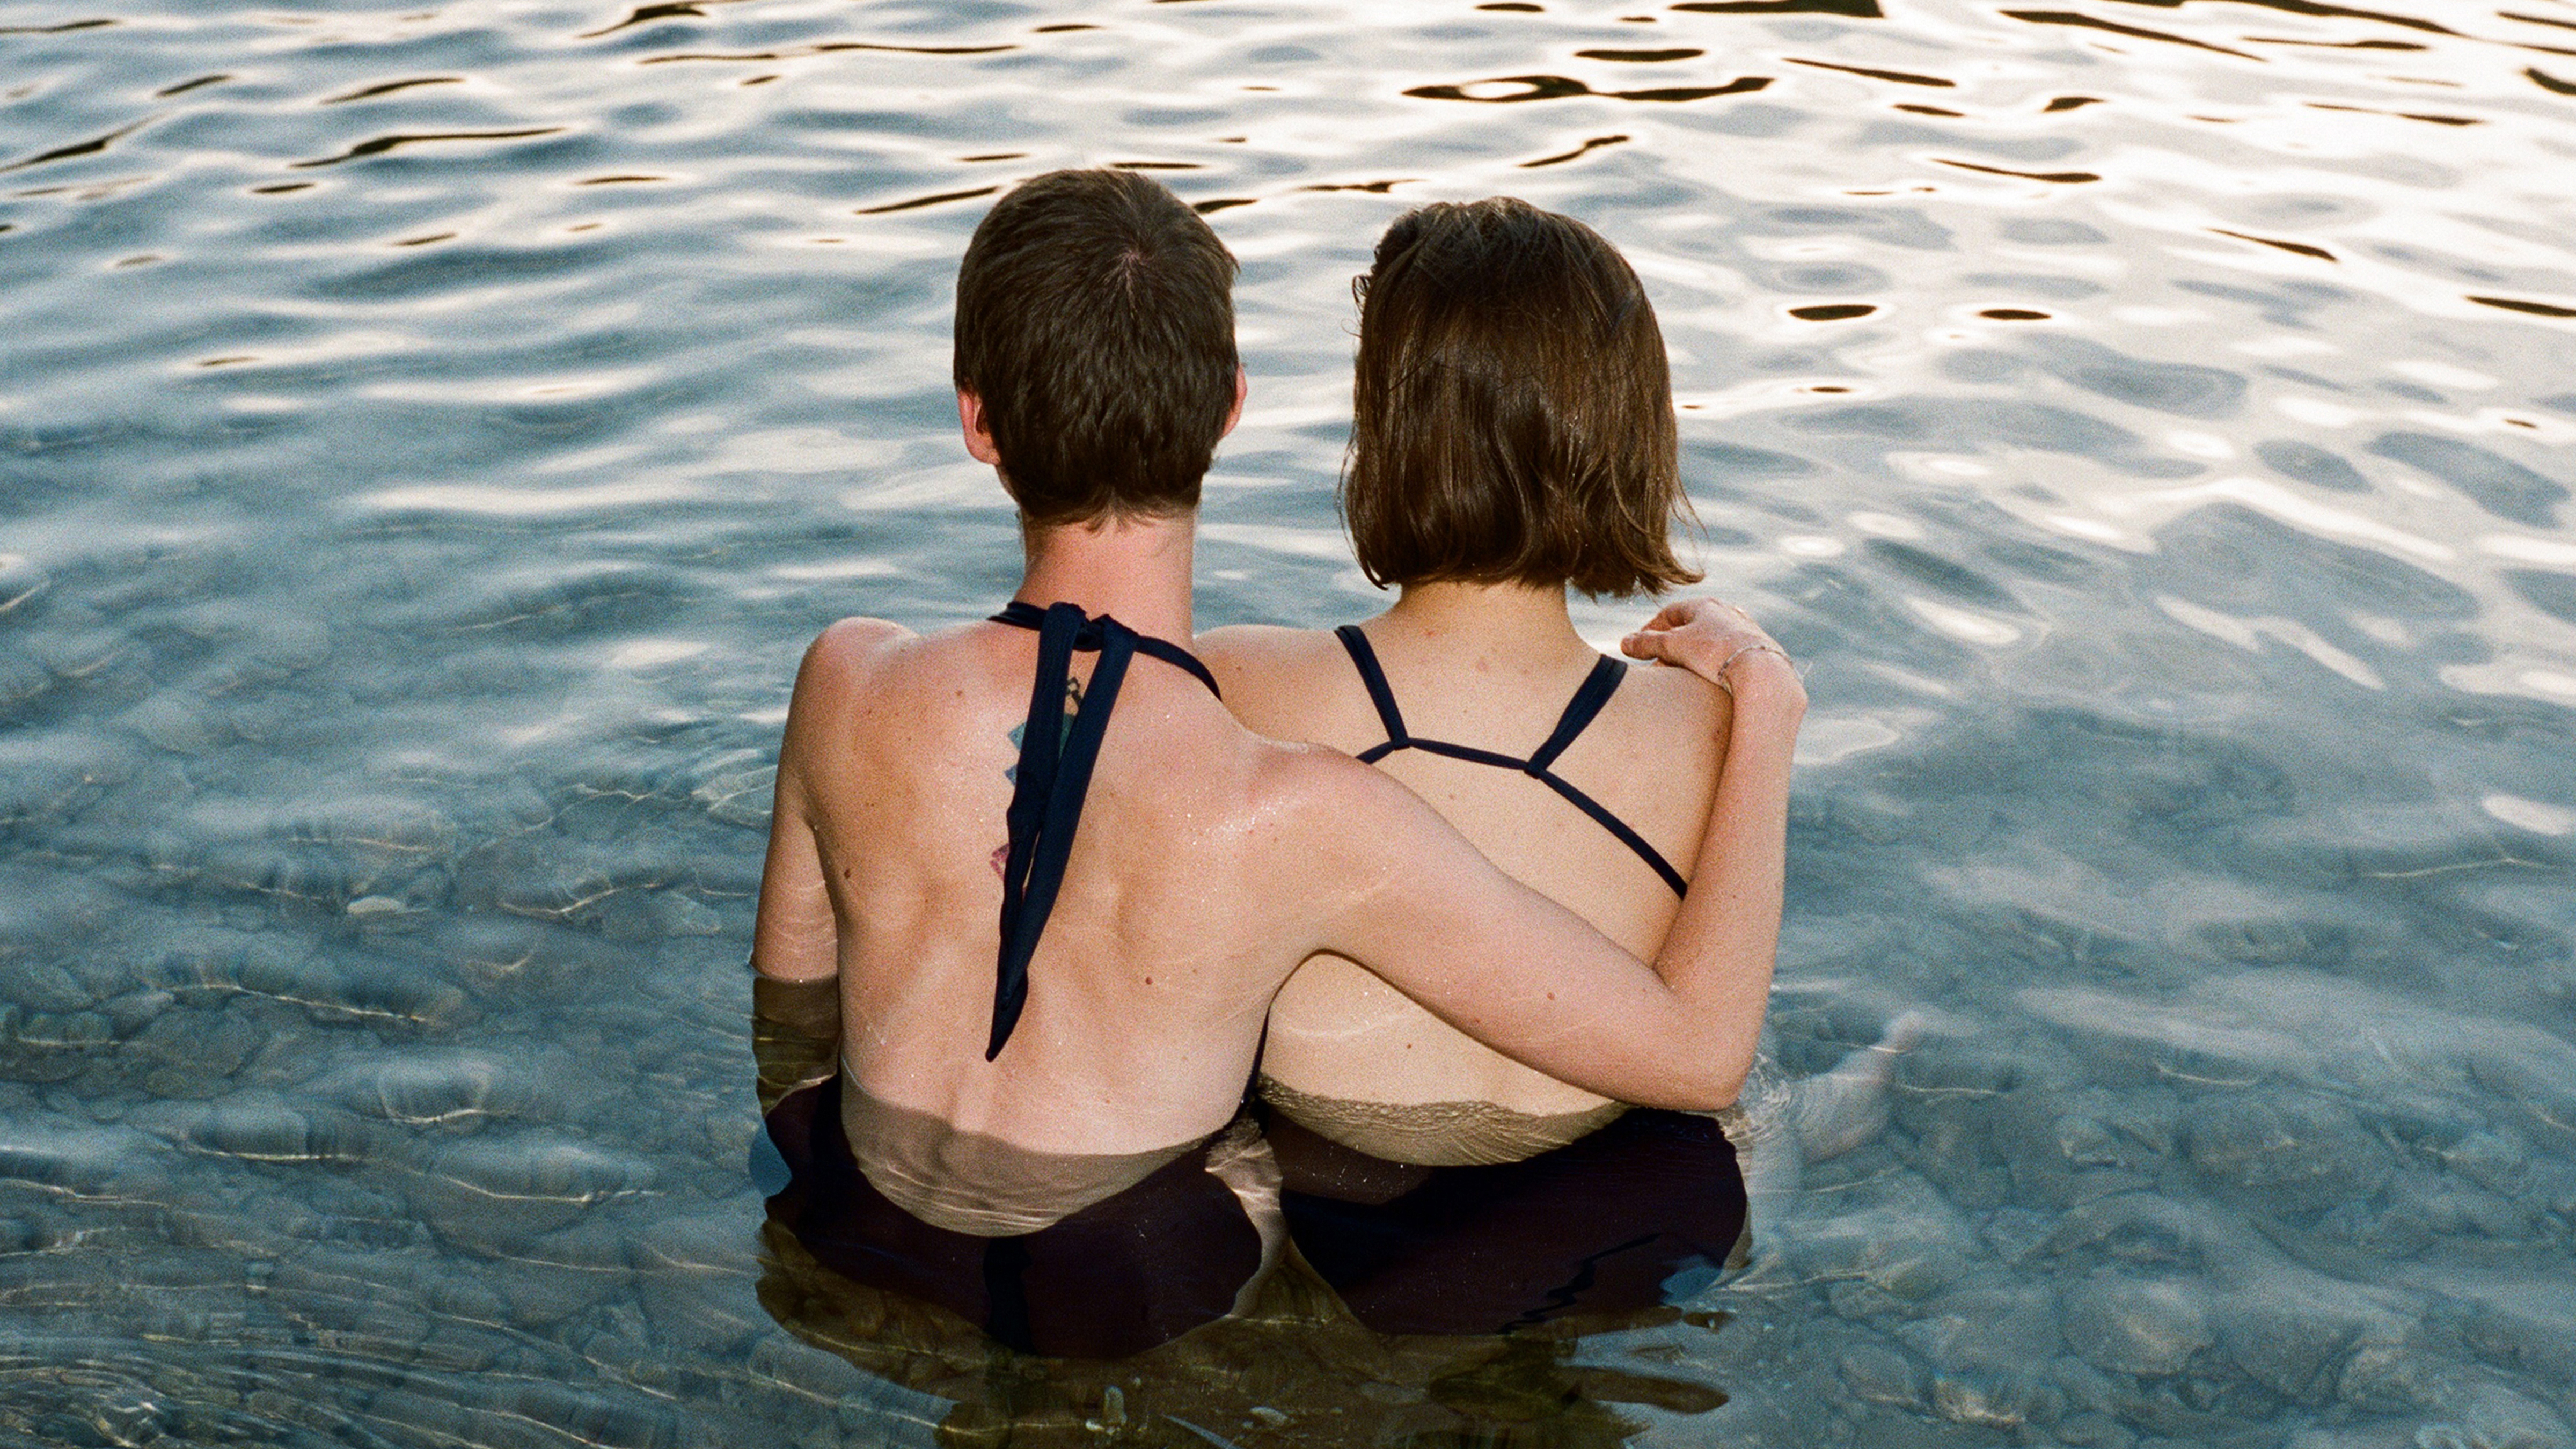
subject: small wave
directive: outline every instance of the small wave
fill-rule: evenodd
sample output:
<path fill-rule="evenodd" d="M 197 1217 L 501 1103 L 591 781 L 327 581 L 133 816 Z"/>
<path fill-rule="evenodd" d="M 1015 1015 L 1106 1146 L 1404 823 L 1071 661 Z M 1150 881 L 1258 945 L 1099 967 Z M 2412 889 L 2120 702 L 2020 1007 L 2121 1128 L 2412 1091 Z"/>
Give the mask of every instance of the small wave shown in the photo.
<path fill-rule="evenodd" d="M 339 155 L 293 162 L 292 166 L 298 169 L 324 167 L 384 154 L 405 146 L 442 142 L 508 140 L 541 137 L 563 133 L 567 128 L 557 126 L 485 131 L 395 134 L 377 137 L 361 142 Z"/>

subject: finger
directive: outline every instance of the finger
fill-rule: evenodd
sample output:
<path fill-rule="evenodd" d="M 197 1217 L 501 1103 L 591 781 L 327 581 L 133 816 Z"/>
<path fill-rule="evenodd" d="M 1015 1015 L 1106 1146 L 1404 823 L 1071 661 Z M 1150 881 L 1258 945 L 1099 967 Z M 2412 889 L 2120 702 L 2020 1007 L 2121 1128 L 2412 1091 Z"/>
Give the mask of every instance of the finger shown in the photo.
<path fill-rule="evenodd" d="M 1659 630 L 1675 627 L 1686 617 L 1693 600 L 1677 600 L 1666 604 L 1643 626 L 1642 630 Z"/>
<path fill-rule="evenodd" d="M 1670 663 L 1674 646 L 1671 631 L 1650 629 L 1626 636 L 1621 642 L 1622 651 L 1632 658 Z"/>
<path fill-rule="evenodd" d="M 1675 600 L 1665 605 L 1645 627 L 1649 630 L 1681 628 L 1693 621 L 1723 610 L 1726 606 L 1717 600 L 1705 597 L 1693 597 Z"/>

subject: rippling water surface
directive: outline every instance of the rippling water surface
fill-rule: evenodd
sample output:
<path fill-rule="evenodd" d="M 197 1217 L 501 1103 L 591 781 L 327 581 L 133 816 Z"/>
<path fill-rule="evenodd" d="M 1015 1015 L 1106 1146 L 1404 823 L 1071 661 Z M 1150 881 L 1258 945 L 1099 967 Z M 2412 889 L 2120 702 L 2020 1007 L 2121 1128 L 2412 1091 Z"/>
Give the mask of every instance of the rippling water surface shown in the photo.
<path fill-rule="evenodd" d="M 2028 0 L 1718 0 L 1679 4 L 849 3 L 839 0 L 147 7 L 19 0 L 0 15 L 0 1424 L 7 1443 L 788 1444 L 1010 1442 L 1491 1443 L 2566 1445 L 2576 1413 L 2576 541 L 2576 6 L 2565 0 Z M 986 196 L 1043 168 L 1150 167 L 1236 249 L 1253 407 L 1210 481 L 1201 618 L 1329 624 L 1371 611 L 1329 501 L 1346 425 L 1351 273 L 1405 205 L 1508 191 L 1592 221 L 1636 262 L 1671 339 L 1705 566 L 1813 665 L 1773 1048 L 1785 1077 L 1820 1069 L 1910 1007 L 1935 1027 L 1900 1067 L 1886 1131 L 1806 1173 L 1740 1280 L 1676 1292 L 1669 1325 L 1480 1349 L 1219 1333 L 1112 1386 L 927 1343 L 887 1304 L 839 1304 L 759 1234 L 746 951 L 776 732 L 802 643 L 850 612 L 933 626 L 986 612 L 1015 577 L 1012 517 L 956 443 L 945 381 L 950 274 Z M 1639 610 L 1584 609 L 1604 637 Z"/>

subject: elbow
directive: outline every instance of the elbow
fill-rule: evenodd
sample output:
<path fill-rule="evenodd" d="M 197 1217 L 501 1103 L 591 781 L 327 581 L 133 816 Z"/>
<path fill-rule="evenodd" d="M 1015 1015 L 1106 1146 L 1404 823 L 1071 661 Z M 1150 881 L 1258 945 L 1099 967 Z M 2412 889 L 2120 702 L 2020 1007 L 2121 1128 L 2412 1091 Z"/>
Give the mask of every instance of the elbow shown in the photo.
<path fill-rule="evenodd" d="M 1698 1112 L 1716 1112 L 1735 1106 L 1740 1098 L 1751 1064 L 1749 1053 L 1726 1052 L 1712 1055 L 1675 1096 L 1675 1100 L 1663 1104 L 1675 1110 Z"/>
<path fill-rule="evenodd" d="M 1712 1080 L 1696 1087 L 1689 1102 L 1679 1110 L 1707 1113 L 1720 1111 L 1734 1106 L 1740 1098 L 1744 1074 L 1739 1072 L 1725 1078 Z"/>

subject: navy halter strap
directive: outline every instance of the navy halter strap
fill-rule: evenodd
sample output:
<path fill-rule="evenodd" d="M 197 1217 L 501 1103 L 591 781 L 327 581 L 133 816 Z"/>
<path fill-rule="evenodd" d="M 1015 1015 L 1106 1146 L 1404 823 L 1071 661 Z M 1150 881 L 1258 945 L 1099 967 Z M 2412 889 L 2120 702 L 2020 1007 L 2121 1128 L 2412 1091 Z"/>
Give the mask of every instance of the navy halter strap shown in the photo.
<path fill-rule="evenodd" d="M 1138 633 L 1108 616 L 1089 617 L 1078 605 L 1060 602 L 1041 608 L 1015 600 L 989 621 L 1034 631 L 1039 635 L 1036 671 L 1007 817 L 1008 835 L 996 984 L 987 1061 L 998 1058 L 1024 1008 L 1028 989 L 1028 967 L 1060 890 L 1091 775 L 1130 660 L 1139 653 L 1183 669 L 1218 694 L 1216 682 L 1202 662 L 1178 645 Z M 1061 724 L 1074 652 L 1096 652 L 1101 656 L 1070 727 Z"/>
<path fill-rule="evenodd" d="M 1686 894 L 1688 881 L 1647 841 L 1612 812 L 1552 770 L 1553 763 L 1591 723 L 1624 680 L 1628 666 L 1608 656 L 1601 658 L 1566 706 L 1549 738 L 1527 759 L 1454 743 L 1414 737 L 1407 729 L 1381 665 L 1363 630 L 1346 624 L 1334 632 L 1352 658 L 1389 738 L 1357 756 L 1360 761 L 1371 764 L 1398 750 L 1411 749 L 1488 766 L 1515 770 L 1540 780 L 1631 849 L 1678 894 Z"/>

